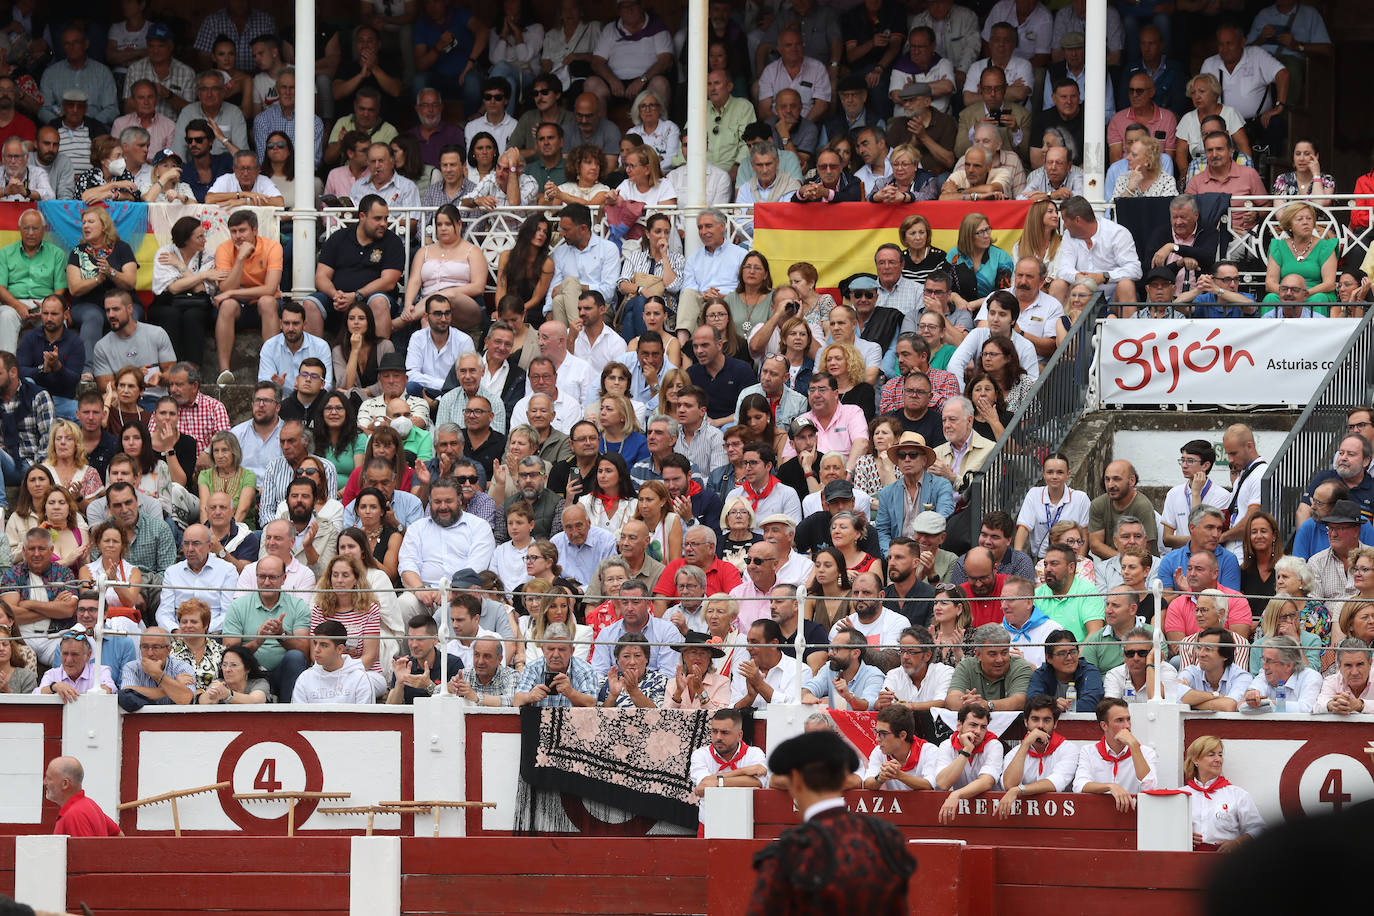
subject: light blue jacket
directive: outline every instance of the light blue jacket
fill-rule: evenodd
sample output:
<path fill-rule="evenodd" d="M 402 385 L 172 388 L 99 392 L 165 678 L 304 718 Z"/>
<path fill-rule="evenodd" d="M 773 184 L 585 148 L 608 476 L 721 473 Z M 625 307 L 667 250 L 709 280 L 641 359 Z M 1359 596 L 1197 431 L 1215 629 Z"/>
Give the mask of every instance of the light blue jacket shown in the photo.
<path fill-rule="evenodd" d="M 882 554 L 886 556 L 892 539 L 901 534 L 904 519 L 905 495 L 903 482 L 900 478 L 884 488 L 878 493 L 878 508 L 875 522 Z M 927 471 L 923 474 L 921 488 L 921 503 L 933 505 L 933 510 L 948 518 L 954 511 L 953 487 L 946 479 L 933 475 Z"/>

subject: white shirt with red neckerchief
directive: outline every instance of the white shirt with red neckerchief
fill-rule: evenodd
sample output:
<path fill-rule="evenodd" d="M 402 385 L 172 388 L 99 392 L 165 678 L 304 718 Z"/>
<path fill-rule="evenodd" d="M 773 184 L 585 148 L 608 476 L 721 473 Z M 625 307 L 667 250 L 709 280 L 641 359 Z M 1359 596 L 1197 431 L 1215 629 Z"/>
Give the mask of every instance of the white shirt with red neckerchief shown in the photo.
<path fill-rule="evenodd" d="M 1255 837 L 1266 827 L 1265 823 L 1250 793 L 1241 787 L 1230 784 L 1223 776 L 1205 785 L 1193 780 L 1188 781 L 1180 789 L 1192 795 L 1191 816 L 1191 830 L 1200 837 L 1199 843 L 1214 845 L 1237 838 L 1243 834 Z"/>
<path fill-rule="evenodd" d="M 907 759 L 903 762 L 902 769 L 909 772 L 914 770 L 917 777 L 924 779 L 934 786 L 939 769 L 937 764 L 938 750 L 935 744 L 916 738 L 913 742 Z M 863 775 L 864 779 L 876 778 L 887 761 L 894 758 L 888 757 L 879 746 L 874 748 L 869 757 Z M 882 790 L 903 791 L 914 790 L 911 786 L 897 779 L 890 779 L 883 782 L 878 788 Z"/>
<path fill-rule="evenodd" d="M 1152 747 L 1142 744 L 1141 751 L 1149 769 L 1144 779 L 1138 779 L 1129 747 L 1124 746 L 1120 752 L 1113 751 L 1104 738 L 1094 743 L 1081 746 L 1078 753 L 1077 769 L 1072 788 L 1073 792 L 1082 792 L 1087 783 L 1115 783 L 1132 794 L 1157 788 L 1157 755 Z"/>
<path fill-rule="evenodd" d="M 982 775 L 987 775 L 993 778 L 994 784 L 991 788 L 995 790 L 1001 788 L 1001 774 L 1004 768 L 1004 748 L 994 733 L 988 732 L 984 744 L 973 754 L 950 789 L 958 789 L 968 785 Z M 936 761 L 937 773 L 942 771 L 958 757 L 958 752 L 962 747 L 961 743 L 957 744 L 959 737 L 958 733 L 940 745 Z"/>
<path fill-rule="evenodd" d="M 764 766 L 765 774 L 759 778 L 762 787 L 768 787 L 767 762 L 763 749 L 741 742 L 734 756 L 727 758 L 722 758 L 716 753 L 713 745 L 709 743 L 693 752 L 690 761 L 689 777 L 694 787 L 709 776 L 727 774 L 741 768 L 756 765 Z"/>
<path fill-rule="evenodd" d="M 1032 745 L 1026 752 L 1020 785 L 1027 786 L 1044 779 L 1049 779 L 1054 785 L 1054 792 L 1068 791 L 1074 780 L 1079 758 L 1079 746 L 1074 742 L 1065 740 L 1062 735 L 1055 734 L 1051 738 L 1050 744 L 1044 754 L 1038 754 Z M 1003 774 L 1019 750 L 1019 746 L 1011 755 L 1004 758 Z"/>

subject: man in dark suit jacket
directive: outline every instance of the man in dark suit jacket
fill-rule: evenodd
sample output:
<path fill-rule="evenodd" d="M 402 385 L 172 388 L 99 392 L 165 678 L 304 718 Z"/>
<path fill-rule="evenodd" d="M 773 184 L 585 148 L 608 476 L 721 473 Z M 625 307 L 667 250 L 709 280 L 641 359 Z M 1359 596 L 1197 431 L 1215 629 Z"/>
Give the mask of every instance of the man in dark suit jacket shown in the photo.
<path fill-rule="evenodd" d="M 796 914 L 855 912 L 883 916 L 909 913 L 908 884 L 916 865 L 899 830 L 887 821 L 846 811 L 843 792 L 846 776 L 859 768 L 858 754 L 837 734 L 829 729 L 803 733 L 780 744 L 770 756 L 769 767 L 775 778 L 785 776 L 787 788 L 805 822 L 788 830 L 753 858 L 758 881 L 746 913 L 750 916 L 785 913 Z"/>
<path fill-rule="evenodd" d="M 864 192 L 862 182 L 845 173 L 838 155 L 833 150 L 823 149 L 816 155 L 816 177 L 808 180 L 794 193 L 794 202 L 805 203 L 833 203 L 862 201 Z"/>
<path fill-rule="evenodd" d="M 1216 221 L 1209 221 L 1201 217 L 1199 200 L 1192 195 L 1182 193 L 1168 201 L 1168 222 L 1159 219 L 1141 254 L 1142 265 L 1148 259 L 1151 266 L 1181 266 L 1184 270 L 1184 289 L 1190 289 L 1199 275 L 1212 273 L 1220 253 L 1221 234 Z M 1219 219 L 1221 209 L 1213 207 L 1216 213 Z"/>

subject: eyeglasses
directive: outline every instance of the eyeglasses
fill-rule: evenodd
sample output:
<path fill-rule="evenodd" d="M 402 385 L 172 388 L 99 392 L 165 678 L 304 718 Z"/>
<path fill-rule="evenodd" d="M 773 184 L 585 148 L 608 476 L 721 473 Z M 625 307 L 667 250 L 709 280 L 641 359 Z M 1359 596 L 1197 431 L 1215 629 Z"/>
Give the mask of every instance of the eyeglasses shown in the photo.
<path fill-rule="evenodd" d="M 1076 657 L 1080 654 L 1077 647 L 1058 650 L 1054 653 L 1055 657 L 1064 658 Z"/>
<path fill-rule="evenodd" d="M 470 416 L 479 416 L 483 414 L 491 412 L 490 410 L 476 407 L 469 407 L 464 409 L 463 414 Z"/>
<path fill-rule="evenodd" d="M 1239 284 L 1239 275 L 1235 276 L 1231 276 L 1225 277 L 1217 276 L 1213 277 L 1215 282 L 1230 284 Z"/>
<path fill-rule="evenodd" d="M 303 371 L 298 372 L 298 378 L 316 381 L 322 381 L 324 377 L 322 374 L 311 372 Z"/>
<path fill-rule="evenodd" d="M 430 317 L 450 317 L 452 313 L 451 309 L 436 309 L 429 313 Z"/>
<path fill-rule="evenodd" d="M 1178 463 L 1181 467 L 1185 467 L 1201 463 L 1200 459 L 1190 456 L 1188 457 L 1182 457 L 1178 459 Z"/>
<path fill-rule="evenodd" d="M 1298 295 L 1306 291 L 1306 286 L 1280 286 L 1279 289 L 1281 293 L 1288 293 L 1294 295 Z"/>
<path fill-rule="evenodd" d="M 342 405 L 336 404 L 329 404 L 322 408 L 322 412 L 342 412 L 346 410 Z"/>
<path fill-rule="evenodd" d="M 1136 650 L 1124 650 L 1123 653 L 1124 657 L 1129 658 L 1146 658 L 1151 650 L 1145 649 L 1138 649 Z"/>
<path fill-rule="evenodd" d="M 981 227 L 975 231 L 975 235 L 990 235 L 992 231 L 989 227 Z"/>
<path fill-rule="evenodd" d="M 1345 429 L 1349 432 L 1356 432 L 1361 429 L 1368 428 L 1374 425 L 1366 421 L 1362 421 L 1360 422 L 1348 423 Z"/>
<path fill-rule="evenodd" d="M 479 479 L 477 475 L 455 475 L 454 479 L 461 484 L 477 484 Z"/>
<path fill-rule="evenodd" d="M 485 93 L 482 97 L 483 100 L 499 100 L 503 101 L 506 99 L 506 95 L 502 93 Z"/>
<path fill-rule="evenodd" d="M 252 399 L 252 403 L 257 404 L 273 404 L 278 403 L 277 399 L 269 397 L 256 397 Z M 326 407 L 326 411 L 332 408 Z"/>

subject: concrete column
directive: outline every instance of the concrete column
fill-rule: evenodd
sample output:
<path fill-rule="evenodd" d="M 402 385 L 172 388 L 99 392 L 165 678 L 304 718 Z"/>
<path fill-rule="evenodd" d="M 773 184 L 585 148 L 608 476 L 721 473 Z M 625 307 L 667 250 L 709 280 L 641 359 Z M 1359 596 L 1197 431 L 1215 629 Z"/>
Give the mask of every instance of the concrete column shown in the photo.
<path fill-rule="evenodd" d="M 1106 0 L 1087 0 L 1086 12 L 1084 121 L 1084 154 L 1083 161 L 1085 196 L 1099 211 L 1104 205 L 1108 190 L 1104 186 L 1107 163 L 1106 132 Z"/>
<path fill-rule="evenodd" d="M 22 835 L 15 838 L 14 900 L 36 909 L 66 913 L 68 844 L 66 836 Z"/>
<path fill-rule="evenodd" d="M 701 802 L 705 839 L 752 839 L 754 835 L 753 808 L 754 789 L 739 787 L 708 787 Z"/>
<path fill-rule="evenodd" d="M 83 694 L 76 701 L 63 705 L 62 740 L 62 754 L 79 759 L 85 771 L 84 790 L 109 816 L 117 819 L 117 806 L 120 802 L 119 790 L 122 754 L 121 718 L 116 696 L 102 692 Z"/>
<path fill-rule="evenodd" d="M 693 253 L 701 246 L 695 228 L 695 215 L 705 204 L 707 145 L 708 136 L 706 83 L 707 79 L 707 47 L 704 38 L 708 33 L 707 21 L 708 17 L 707 0 L 689 0 L 687 7 L 688 17 L 687 67 L 688 101 L 686 124 L 688 135 L 688 156 L 686 164 L 688 178 L 686 199 L 678 202 L 688 210 L 684 218 L 684 256 Z"/>
<path fill-rule="evenodd" d="M 806 718 L 813 713 L 825 709 L 817 706 L 770 704 L 767 710 L 767 746 L 766 750 L 770 752 L 782 742 L 803 732 Z M 799 664 L 799 667 L 805 669 L 805 665 Z"/>
<path fill-rule="evenodd" d="M 384 913 L 399 913 L 401 909 L 401 838 L 392 836 L 355 836 L 350 839 L 350 916 L 373 916 Z"/>
<path fill-rule="evenodd" d="M 1137 851 L 1192 851 L 1192 836 L 1190 816 L 1191 796 L 1186 793 L 1155 795 L 1140 793 L 1137 798 Z"/>
<path fill-rule="evenodd" d="M 413 706 L 414 774 L 414 798 L 418 800 L 466 801 L 465 756 L 465 702 L 460 698 L 448 695 L 417 699 Z M 440 816 L 440 836 L 465 836 L 466 809 L 444 809 Z M 426 815 L 415 815 L 416 836 L 432 836 L 433 818 Z"/>
<path fill-rule="evenodd" d="M 296 109 L 294 147 L 295 161 L 294 196 L 297 209 L 310 210 L 314 209 L 314 118 L 316 107 L 315 61 L 317 56 L 315 27 L 316 23 L 316 9 L 313 0 L 295 0 Z M 314 290 L 316 220 L 310 219 L 292 221 L 293 277 L 282 279 L 283 289 L 303 294 Z"/>

